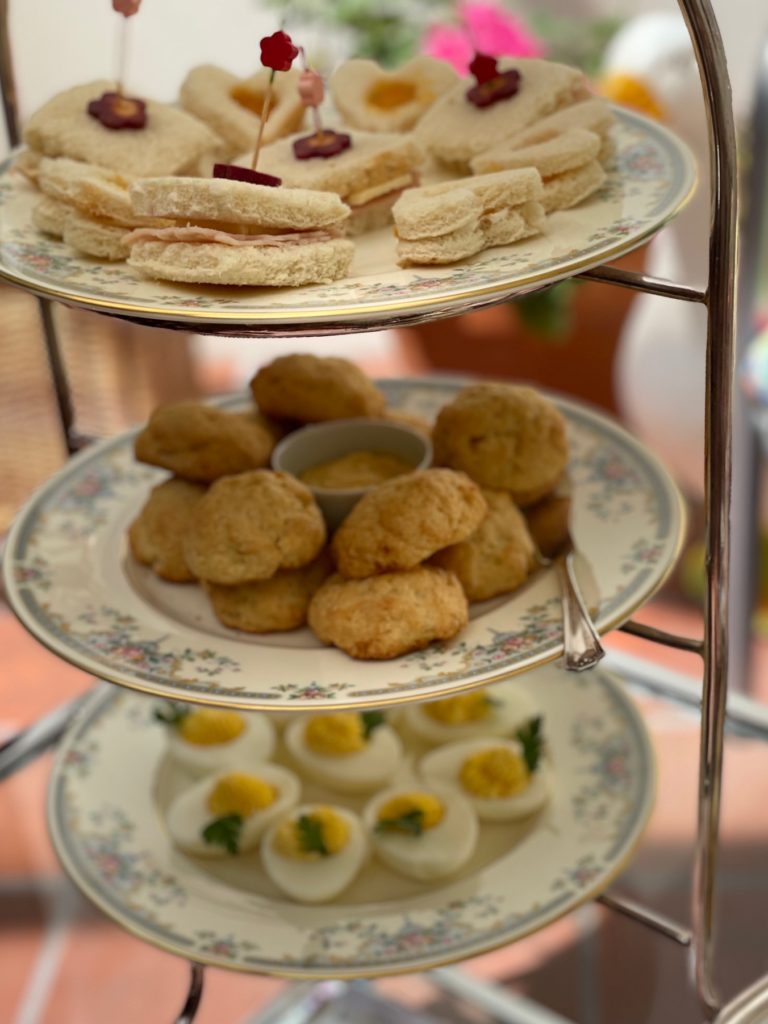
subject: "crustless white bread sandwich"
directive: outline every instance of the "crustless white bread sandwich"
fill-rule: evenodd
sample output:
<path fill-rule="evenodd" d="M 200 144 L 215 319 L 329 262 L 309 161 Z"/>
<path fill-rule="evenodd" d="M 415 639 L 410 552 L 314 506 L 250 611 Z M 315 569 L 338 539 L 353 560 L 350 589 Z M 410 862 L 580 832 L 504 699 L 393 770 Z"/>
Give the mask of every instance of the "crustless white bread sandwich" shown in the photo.
<path fill-rule="evenodd" d="M 130 188 L 133 211 L 140 216 L 170 218 L 175 226 L 168 228 L 143 228 L 132 232 L 127 239 L 130 249 L 129 265 L 151 277 L 173 281 L 227 285 L 290 286 L 329 282 L 347 275 L 355 247 L 343 234 L 343 225 L 350 211 L 335 193 L 270 186 L 222 178 L 202 179 L 169 177 L 137 180 Z"/>
<path fill-rule="evenodd" d="M 486 248 L 508 244 L 539 233 L 546 216 L 539 200 L 543 190 L 540 176 L 534 168 L 510 170 L 405 191 L 393 208 L 398 256 L 401 265 L 418 264 L 448 264 L 473 255 Z"/>
<path fill-rule="evenodd" d="M 117 170 L 125 174 L 141 176 L 193 173 L 202 159 L 219 151 L 222 142 L 207 126 L 187 112 L 151 100 L 143 101 L 147 122 L 141 127 L 116 130 L 107 126 L 89 112 L 89 106 L 114 89 L 114 82 L 97 81 L 69 89 L 55 96 L 31 116 L 24 131 L 24 141 L 34 153 L 52 157 L 61 156 Z"/>
<path fill-rule="evenodd" d="M 293 146 L 298 136 L 284 138 L 264 148 L 260 154 L 259 169 L 280 177 L 286 186 L 335 192 L 351 209 L 352 213 L 348 227 L 350 235 L 391 223 L 391 208 L 402 192 L 418 183 L 418 170 L 424 152 L 412 136 L 395 133 L 375 133 L 355 131 L 350 133 L 351 146 L 332 156 L 297 160 Z"/>

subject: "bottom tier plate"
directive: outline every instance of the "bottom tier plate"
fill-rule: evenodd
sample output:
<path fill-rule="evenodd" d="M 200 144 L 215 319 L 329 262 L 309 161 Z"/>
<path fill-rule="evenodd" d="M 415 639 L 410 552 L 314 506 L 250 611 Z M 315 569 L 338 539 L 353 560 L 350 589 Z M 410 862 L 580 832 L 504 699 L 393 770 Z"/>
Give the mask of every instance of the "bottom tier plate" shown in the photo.
<path fill-rule="evenodd" d="M 655 791 L 654 758 L 644 723 L 618 678 L 600 669 L 574 676 L 550 665 L 515 680 L 544 715 L 555 779 L 554 797 L 544 811 L 527 825 L 485 825 L 474 859 L 453 880 L 428 886 L 410 882 L 372 863 L 338 901 L 324 906 L 303 906 L 279 897 L 260 873 L 257 854 L 214 862 L 190 858 L 173 848 L 161 812 L 183 781 L 166 759 L 164 728 L 153 720 L 154 700 L 110 689 L 96 691 L 63 742 L 54 767 L 49 790 L 48 819 L 53 843 L 66 871 L 84 894 L 117 923 L 154 946 L 201 963 L 250 972 L 303 978 L 370 977 L 427 969 L 473 956 L 519 939 L 543 927 L 601 892 L 627 863 L 649 818 Z"/>

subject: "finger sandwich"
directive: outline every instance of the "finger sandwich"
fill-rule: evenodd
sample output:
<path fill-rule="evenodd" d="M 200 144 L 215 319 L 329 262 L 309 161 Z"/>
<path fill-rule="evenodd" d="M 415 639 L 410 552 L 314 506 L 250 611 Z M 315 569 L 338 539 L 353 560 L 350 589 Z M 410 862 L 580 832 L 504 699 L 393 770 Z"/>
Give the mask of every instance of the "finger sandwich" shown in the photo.
<path fill-rule="evenodd" d="M 606 180 L 606 173 L 599 161 L 601 138 L 595 133 L 579 129 L 572 129 L 535 143 L 516 148 L 513 143 L 503 143 L 474 158 L 470 165 L 473 172 L 483 174 L 507 169 L 536 168 L 542 177 L 543 191 L 540 201 L 547 213 L 575 206 L 600 188 Z"/>
<path fill-rule="evenodd" d="M 352 210 L 348 230 L 352 235 L 391 223 L 391 209 L 403 190 L 418 184 L 418 169 L 424 153 L 412 136 L 395 133 L 350 132 L 351 146 L 329 158 L 296 159 L 292 143 L 301 136 L 289 136 L 262 149 L 259 160 L 259 169 L 281 178 L 285 186 L 335 192 Z"/>
<path fill-rule="evenodd" d="M 523 131 L 509 139 L 510 144 L 517 148 L 543 142 L 565 132 L 578 129 L 591 132 L 599 136 L 601 145 L 597 158 L 604 165 L 613 155 L 614 149 L 611 137 L 611 131 L 615 123 L 615 118 L 610 106 L 603 100 L 594 96 L 590 97 L 574 103 L 538 120 Z"/>
<path fill-rule="evenodd" d="M 540 119 L 585 98 L 587 91 L 583 73 L 574 68 L 545 60 L 519 58 L 498 60 L 499 73 L 519 72 L 519 86 L 515 94 L 486 106 L 476 106 L 468 97 L 471 80 L 462 80 L 434 103 L 417 125 L 415 131 L 419 140 L 440 162 L 461 173 L 468 173 L 471 160 L 491 146 L 514 137 Z"/>
<path fill-rule="evenodd" d="M 129 251 L 124 238 L 129 229 L 141 226 L 167 226 L 169 221 L 146 219 L 134 214 L 131 207 L 129 188 L 134 178 L 102 167 L 64 158 L 43 157 L 38 164 L 37 183 L 44 196 L 33 213 L 33 221 L 40 230 L 60 237 L 73 248 L 88 255 L 110 261 L 126 259 Z"/>
<path fill-rule="evenodd" d="M 538 233 L 545 221 L 545 213 L 540 201 L 543 190 L 541 178 L 536 169 L 511 170 L 407 190 L 393 207 L 398 256 L 401 265 L 420 264 L 449 264 L 473 255 L 489 247 L 509 244 Z"/>
<path fill-rule="evenodd" d="M 108 127 L 89 113 L 89 105 L 115 89 L 114 82 L 97 81 L 72 88 L 56 95 L 31 116 L 24 131 L 24 142 L 36 153 L 51 157 L 65 157 L 139 176 L 156 176 L 186 173 L 208 154 L 217 154 L 222 142 L 207 126 L 187 112 L 152 100 L 143 101 L 146 111 L 146 123 L 142 128 L 118 130 Z"/>
<path fill-rule="evenodd" d="M 127 242 L 130 247 L 129 265 L 150 277 L 173 281 L 228 285 L 289 286 L 330 282 L 346 275 L 354 252 L 354 244 L 343 236 L 343 227 L 350 210 L 335 193 L 296 188 L 268 186 L 220 178 L 203 179 L 165 177 L 136 180 L 130 189 L 133 212 L 142 217 L 165 217 L 175 222 L 172 228 L 141 228 L 128 235 Z"/>
<path fill-rule="evenodd" d="M 253 145 L 259 130 L 261 113 L 265 103 L 271 71 L 265 67 L 249 78 L 242 79 L 222 68 L 212 65 L 202 65 L 192 69 L 182 84 L 180 92 L 180 101 L 183 108 L 198 118 L 224 140 L 227 157 L 243 152 Z M 304 119 L 305 110 L 298 92 L 299 70 L 291 69 L 274 77 L 270 106 L 262 137 L 263 143 L 268 144 L 299 129 Z"/>

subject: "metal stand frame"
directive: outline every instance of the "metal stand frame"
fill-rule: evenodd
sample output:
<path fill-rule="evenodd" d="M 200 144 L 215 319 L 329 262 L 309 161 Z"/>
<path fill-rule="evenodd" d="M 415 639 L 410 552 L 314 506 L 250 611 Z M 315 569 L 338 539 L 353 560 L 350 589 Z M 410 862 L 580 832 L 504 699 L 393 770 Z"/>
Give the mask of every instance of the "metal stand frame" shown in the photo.
<path fill-rule="evenodd" d="M 705 304 L 708 314 L 706 365 L 705 478 L 707 577 L 703 639 L 680 637 L 634 623 L 627 623 L 623 629 L 642 638 L 700 654 L 703 660 L 703 693 L 701 705 L 698 836 L 694 860 L 690 931 L 633 901 L 612 894 L 601 897 L 601 902 L 690 949 L 693 981 L 707 1019 L 714 1020 L 720 1005 L 715 982 L 714 931 L 715 892 L 728 668 L 732 407 L 735 319 L 734 293 L 737 256 L 737 176 L 735 131 L 727 69 L 721 37 L 709 0 L 679 0 L 699 65 L 709 122 L 711 170 L 711 220 L 708 286 L 703 290 L 607 266 L 582 273 L 582 277 L 675 299 Z M 55 390 L 62 431 L 70 453 L 79 447 L 66 375 L 60 354 L 52 307 L 47 300 L 39 299 L 44 335 Z M 61 708 L 0 749 L 0 771 L 9 774 L 56 740 L 73 709 Z M 17 105 L 8 24 L 8 0 L 0 0 L 0 83 L 7 134 L 12 146 L 19 141 Z M 768 1003 L 768 977 L 725 1007 L 716 1019 L 721 1024 L 748 1024 Z M 202 995 L 203 968 L 193 963 L 189 992 L 176 1024 L 192 1024 Z M 768 728 L 759 713 L 742 709 L 741 720 L 749 719 L 754 728 L 768 738 Z M 466 982 L 445 975 L 445 986 L 454 990 Z"/>

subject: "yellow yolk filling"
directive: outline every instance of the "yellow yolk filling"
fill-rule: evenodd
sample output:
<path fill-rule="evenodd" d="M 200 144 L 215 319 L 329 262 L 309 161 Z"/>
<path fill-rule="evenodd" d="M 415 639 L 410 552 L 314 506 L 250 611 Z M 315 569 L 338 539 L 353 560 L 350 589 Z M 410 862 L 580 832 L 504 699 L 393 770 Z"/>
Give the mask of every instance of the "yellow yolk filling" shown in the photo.
<path fill-rule="evenodd" d="M 237 712 L 212 709 L 202 709 L 185 715 L 178 726 L 179 733 L 189 743 L 205 746 L 229 742 L 241 734 L 246 726 L 242 717 Z"/>
<path fill-rule="evenodd" d="M 357 713 L 333 713 L 312 718 L 305 727 L 304 738 L 306 746 L 316 753 L 332 756 L 351 754 L 362 750 L 366 743 L 362 719 Z"/>
<path fill-rule="evenodd" d="M 341 851 L 348 844 L 350 831 L 348 822 L 330 807 L 317 807 L 306 816 L 319 826 L 322 840 L 328 855 L 332 855 Z M 303 833 L 299 824 L 299 819 L 292 818 L 283 822 L 276 831 L 273 844 L 278 853 L 290 859 L 297 860 L 315 860 L 323 856 L 317 851 L 305 849 L 303 838 Z"/>
<path fill-rule="evenodd" d="M 444 818 L 444 807 L 441 801 L 433 795 L 422 791 L 414 791 L 397 795 L 389 800 L 378 809 L 378 821 L 393 821 L 401 818 L 416 811 L 421 812 L 420 824 L 422 829 L 434 828 Z"/>
<path fill-rule="evenodd" d="M 223 816 L 231 814 L 238 814 L 245 818 L 257 811 L 270 806 L 277 797 L 277 790 L 263 779 L 244 773 L 231 773 L 220 778 L 209 795 L 207 801 L 208 808 L 215 816 Z"/>
<path fill-rule="evenodd" d="M 434 720 L 443 724 L 452 725 L 458 725 L 484 719 L 489 715 L 492 706 L 484 690 L 476 690 L 468 693 L 429 703 L 424 706 L 424 713 Z"/>
<path fill-rule="evenodd" d="M 231 88 L 230 93 L 230 97 L 241 106 L 258 116 L 261 116 L 266 96 L 264 92 L 254 89 L 244 83 L 238 83 Z M 270 104 L 270 114 L 274 111 L 279 102 L 273 90 L 272 98 Z"/>
<path fill-rule="evenodd" d="M 606 99 L 624 106 L 630 107 L 658 120 L 664 120 L 664 110 L 643 81 L 627 74 L 613 73 L 605 77 L 600 83 L 600 92 Z"/>
<path fill-rule="evenodd" d="M 463 787 L 473 795 L 484 798 L 506 798 L 518 793 L 528 786 L 530 779 L 530 772 L 522 757 L 507 748 L 500 747 L 486 749 L 475 754 L 464 761 L 460 774 L 460 780 Z"/>
<path fill-rule="evenodd" d="M 367 104 L 383 110 L 391 110 L 414 100 L 418 92 L 416 85 L 409 81 L 400 79 L 382 79 L 374 84 L 367 94 L 366 99 Z"/>

